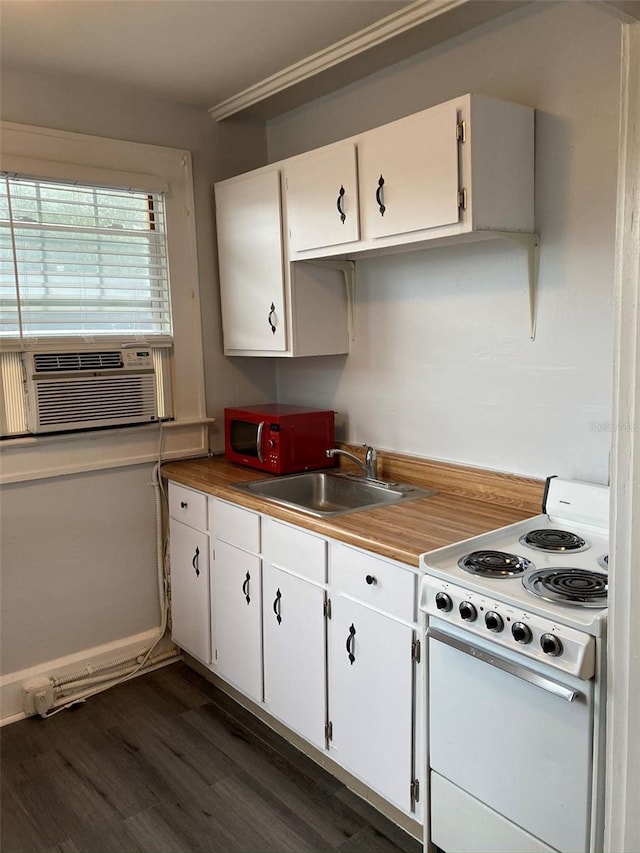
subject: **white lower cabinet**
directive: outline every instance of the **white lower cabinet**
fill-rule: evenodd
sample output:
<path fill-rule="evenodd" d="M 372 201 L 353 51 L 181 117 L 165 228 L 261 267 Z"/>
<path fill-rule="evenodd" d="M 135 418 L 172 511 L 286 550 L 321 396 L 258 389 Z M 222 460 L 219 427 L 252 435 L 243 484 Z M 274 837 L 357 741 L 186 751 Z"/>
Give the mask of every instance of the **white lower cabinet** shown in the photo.
<path fill-rule="evenodd" d="M 209 601 L 209 537 L 207 531 L 197 529 L 186 523 L 183 518 L 206 526 L 206 496 L 172 483 L 169 490 L 170 510 L 170 564 L 172 639 L 179 646 L 207 665 L 211 660 Z M 179 520 L 175 517 L 179 512 L 184 514 Z"/>
<path fill-rule="evenodd" d="M 416 613 L 417 570 L 379 557 L 216 498 L 171 484 L 169 490 L 176 517 L 171 517 L 171 576 L 174 641 L 303 739 L 327 754 L 381 797 L 419 821 L 424 807 L 419 798 L 423 716 L 419 699 L 421 671 Z M 184 519 L 200 524 L 208 519 L 208 533 L 189 526 Z"/>
<path fill-rule="evenodd" d="M 414 629 L 359 603 L 339 595 L 332 599 L 332 615 L 329 632 L 329 712 L 332 734 L 330 749 L 333 758 L 383 797 L 406 812 L 412 811 L 413 757 L 412 753 L 413 709 L 413 662 L 411 657 Z"/>
<path fill-rule="evenodd" d="M 416 769 L 420 764 L 415 755 L 416 727 L 415 699 L 420 645 L 416 642 L 415 607 L 416 574 L 406 567 L 333 542 L 330 547 L 331 614 L 328 650 L 329 717 L 331 732 L 330 750 L 333 758 L 384 798 L 407 813 L 419 814 L 419 774 Z"/>
<path fill-rule="evenodd" d="M 271 565 L 265 565 L 263 582 L 264 586 L 264 684 L 266 709 L 301 736 L 321 749 L 325 748 L 326 697 L 324 589 Z"/>
<path fill-rule="evenodd" d="M 243 551 L 220 540 L 215 540 L 211 577 L 211 603 L 213 648 L 212 661 L 219 675 L 257 702 L 262 702 L 261 617 L 261 569 L 259 557 Z"/>
<path fill-rule="evenodd" d="M 261 555 L 251 552 L 258 550 L 260 518 L 257 514 L 214 498 L 210 503 L 210 525 L 212 540 L 211 585 L 212 665 L 217 674 L 256 702 L 262 702 L 262 602 Z"/>

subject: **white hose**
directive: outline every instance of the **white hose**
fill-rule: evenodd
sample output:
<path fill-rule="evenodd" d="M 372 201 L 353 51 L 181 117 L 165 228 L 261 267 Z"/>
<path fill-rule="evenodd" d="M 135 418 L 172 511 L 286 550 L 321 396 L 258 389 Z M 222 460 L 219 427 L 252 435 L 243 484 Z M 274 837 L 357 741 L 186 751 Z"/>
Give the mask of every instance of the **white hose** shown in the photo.
<path fill-rule="evenodd" d="M 148 643 L 132 653 L 100 664 L 90 665 L 77 672 L 50 678 L 54 691 L 60 698 L 54 702 L 53 707 L 60 710 L 133 676 L 146 665 L 180 655 L 179 651 L 173 650 L 151 657 L 152 653 L 166 633 L 169 611 L 167 590 L 168 586 L 168 572 L 165 563 L 165 540 L 163 536 L 162 515 L 162 500 L 164 493 L 160 477 L 161 455 L 162 445 L 160 441 L 158 460 L 152 471 L 151 484 L 154 489 L 156 537 L 156 559 L 158 594 L 160 610 L 160 624 L 156 636 Z M 65 689 L 78 689 L 82 692 L 72 698 L 65 694 Z M 187 457 L 185 459 L 203 458 L 204 455 Z"/>
<path fill-rule="evenodd" d="M 155 507 L 156 542 L 156 561 L 159 603 L 161 620 L 158 631 L 154 639 L 134 652 L 122 657 L 114 659 L 104 663 L 88 666 L 79 671 L 50 679 L 55 689 L 67 685 L 76 684 L 81 688 L 85 682 L 91 683 L 95 681 L 96 674 L 124 666 L 132 661 L 138 662 L 133 666 L 133 672 L 145 665 L 149 656 L 164 635 L 166 630 L 168 615 L 166 588 L 166 579 L 164 563 L 164 548 L 162 532 L 162 508 L 159 475 L 160 462 L 153 467 L 151 482 L 154 489 Z"/>
<path fill-rule="evenodd" d="M 64 695 L 54 701 L 52 707 L 49 711 L 41 715 L 45 718 L 52 716 L 109 688 L 127 680 L 135 675 L 135 671 L 128 674 L 115 673 L 111 676 L 101 676 L 105 680 L 99 684 L 95 684 L 81 692 L 70 696 Z M 172 658 L 180 659 L 181 655 L 180 650 L 169 650 L 148 659 L 147 663 L 153 665 Z"/>
<path fill-rule="evenodd" d="M 130 675 L 135 674 L 144 664 L 154 664 L 164 659 L 171 657 L 179 657 L 181 652 L 174 650 L 170 650 L 155 656 L 149 656 L 143 661 L 139 663 L 133 664 L 128 667 L 112 672 L 94 676 L 94 677 L 83 679 L 83 684 L 87 686 L 125 678 Z M 65 695 L 62 688 L 57 688 L 63 697 Z"/>

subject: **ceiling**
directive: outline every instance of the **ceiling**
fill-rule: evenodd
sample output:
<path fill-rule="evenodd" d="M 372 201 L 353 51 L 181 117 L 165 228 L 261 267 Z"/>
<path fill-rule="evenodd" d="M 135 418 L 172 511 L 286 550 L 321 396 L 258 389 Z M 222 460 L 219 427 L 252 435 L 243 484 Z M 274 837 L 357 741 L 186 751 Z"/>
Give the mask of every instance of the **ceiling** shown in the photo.
<path fill-rule="evenodd" d="M 408 0 L 0 0 L 0 52 L 3 67 L 60 75 L 72 75 L 97 82 L 130 87 L 151 96 L 207 108 L 409 5 Z"/>

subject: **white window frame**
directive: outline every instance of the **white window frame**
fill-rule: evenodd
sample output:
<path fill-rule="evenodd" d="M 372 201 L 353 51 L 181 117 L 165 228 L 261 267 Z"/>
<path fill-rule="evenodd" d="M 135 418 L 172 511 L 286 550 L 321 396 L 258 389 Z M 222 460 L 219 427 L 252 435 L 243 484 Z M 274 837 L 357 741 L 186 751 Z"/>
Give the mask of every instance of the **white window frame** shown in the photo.
<path fill-rule="evenodd" d="M 54 180 L 73 180 L 104 185 L 127 186 L 165 192 L 165 201 L 173 330 L 173 406 L 175 420 L 161 428 L 158 424 L 57 435 L 41 435 L 6 439 L 0 442 L 0 482 L 7 483 L 149 462 L 157 458 L 162 447 L 163 458 L 204 453 L 208 446 L 195 222 L 195 208 L 191 156 L 189 151 L 0 121 L 2 140 L 0 170 L 33 175 Z"/>

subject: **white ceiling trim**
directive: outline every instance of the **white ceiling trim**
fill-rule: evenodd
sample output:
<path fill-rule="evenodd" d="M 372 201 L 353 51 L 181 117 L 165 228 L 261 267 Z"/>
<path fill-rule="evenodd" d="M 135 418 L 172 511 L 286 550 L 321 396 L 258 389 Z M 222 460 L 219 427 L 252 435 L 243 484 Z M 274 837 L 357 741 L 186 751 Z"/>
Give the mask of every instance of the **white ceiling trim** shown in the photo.
<path fill-rule="evenodd" d="M 208 110 L 212 118 L 218 121 L 228 118 L 276 94 L 362 53 L 421 24 L 467 4 L 472 0 L 415 0 L 417 1 L 346 38 L 294 64 L 226 99 Z"/>

